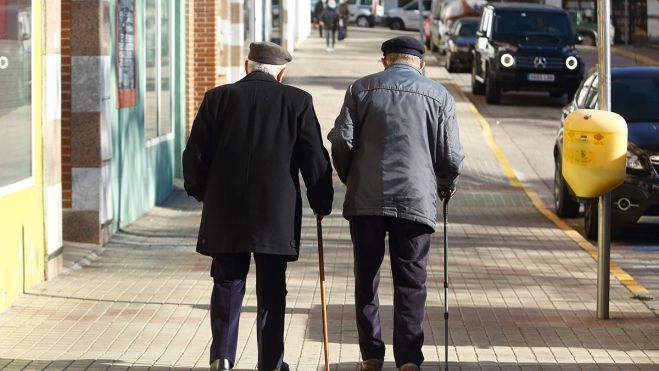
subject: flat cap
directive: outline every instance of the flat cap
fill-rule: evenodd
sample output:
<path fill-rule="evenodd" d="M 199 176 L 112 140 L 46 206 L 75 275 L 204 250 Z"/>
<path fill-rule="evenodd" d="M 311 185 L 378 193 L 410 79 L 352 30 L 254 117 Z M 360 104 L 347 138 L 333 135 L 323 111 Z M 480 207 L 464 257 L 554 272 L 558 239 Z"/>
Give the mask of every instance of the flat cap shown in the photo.
<path fill-rule="evenodd" d="M 252 42 L 250 45 L 250 49 L 248 57 L 249 60 L 265 64 L 278 65 L 282 65 L 291 61 L 292 57 L 288 51 L 275 43 L 269 42 Z"/>
<path fill-rule="evenodd" d="M 425 52 L 425 48 L 423 44 L 416 39 L 412 37 L 406 36 L 400 36 L 388 40 L 383 43 L 381 49 L 385 56 L 390 53 L 399 53 L 412 55 L 421 58 Z"/>

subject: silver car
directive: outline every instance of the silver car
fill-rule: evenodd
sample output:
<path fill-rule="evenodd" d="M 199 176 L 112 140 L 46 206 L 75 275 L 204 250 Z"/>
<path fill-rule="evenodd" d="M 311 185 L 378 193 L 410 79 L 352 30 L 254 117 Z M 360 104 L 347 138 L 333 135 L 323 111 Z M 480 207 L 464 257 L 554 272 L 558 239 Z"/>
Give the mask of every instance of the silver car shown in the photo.
<path fill-rule="evenodd" d="M 413 1 L 401 7 L 391 9 L 386 11 L 385 22 L 392 30 L 415 29 L 419 29 L 421 20 L 425 18 L 430 13 L 432 2 L 432 0 L 423 0 L 423 12 L 419 12 L 418 1 Z"/>

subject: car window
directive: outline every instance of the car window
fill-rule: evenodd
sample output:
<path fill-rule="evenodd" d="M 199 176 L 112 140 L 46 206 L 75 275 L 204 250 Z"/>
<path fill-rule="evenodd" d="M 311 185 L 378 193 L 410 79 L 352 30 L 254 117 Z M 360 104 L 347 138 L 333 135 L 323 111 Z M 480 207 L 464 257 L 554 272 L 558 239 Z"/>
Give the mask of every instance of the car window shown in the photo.
<path fill-rule="evenodd" d="M 373 2 L 373 0 L 362 0 L 361 3 L 362 6 L 371 6 Z"/>
<path fill-rule="evenodd" d="M 459 22 L 454 33 L 455 34 L 462 37 L 470 37 L 475 35 L 478 24 L 475 22 Z"/>
<path fill-rule="evenodd" d="M 493 37 L 499 40 L 518 43 L 540 43 L 571 44 L 573 40 L 571 25 L 569 19 L 565 13 L 510 11 L 498 11 L 494 18 L 493 27 Z"/>
<path fill-rule="evenodd" d="M 611 87 L 611 99 L 612 105 L 611 110 L 619 114 L 628 122 L 656 122 L 659 118 L 659 87 L 659 76 L 649 77 L 644 76 L 642 77 L 629 77 L 618 79 L 613 79 Z"/>
<path fill-rule="evenodd" d="M 576 103 L 578 108 L 583 108 L 587 96 L 593 80 L 595 76 L 596 75 L 591 75 L 584 80 L 584 82 L 578 91 L 576 95 Z"/>
<path fill-rule="evenodd" d="M 355 5 L 357 1 L 358 0 L 348 0 L 348 4 L 353 5 Z M 323 0 L 319 0 L 321 1 Z"/>
<path fill-rule="evenodd" d="M 419 9 L 418 8 L 418 3 L 417 1 L 413 1 L 403 8 L 407 11 L 411 11 Z"/>

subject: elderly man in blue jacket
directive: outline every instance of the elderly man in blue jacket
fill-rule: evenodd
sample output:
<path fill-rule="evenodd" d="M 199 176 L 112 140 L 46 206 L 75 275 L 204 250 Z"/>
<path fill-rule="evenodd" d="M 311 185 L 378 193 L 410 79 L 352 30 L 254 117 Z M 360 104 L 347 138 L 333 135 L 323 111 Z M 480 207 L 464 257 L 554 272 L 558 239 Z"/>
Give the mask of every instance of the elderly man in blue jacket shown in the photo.
<path fill-rule="evenodd" d="M 422 326 L 426 296 L 426 269 L 431 236 L 435 229 L 437 212 L 437 194 L 442 201 L 454 193 L 464 157 L 456 120 L 454 99 L 442 85 L 423 76 L 424 62 L 422 58 L 425 47 L 412 37 L 400 36 L 382 43 L 384 71 L 357 80 L 347 90 L 341 111 L 328 137 L 332 145 L 332 155 L 334 166 L 341 180 L 347 186 L 343 214 L 349 220 L 354 252 L 354 260 L 356 316 L 363 371 L 381 370 L 385 353 L 381 332 L 378 295 L 379 273 L 385 250 L 385 235 L 389 233 L 389 249 L 394 286 L 394 356 L 398 369 L 405 371 L 418 371 L 424 359 L 422 352 L 424 337 Z"/>

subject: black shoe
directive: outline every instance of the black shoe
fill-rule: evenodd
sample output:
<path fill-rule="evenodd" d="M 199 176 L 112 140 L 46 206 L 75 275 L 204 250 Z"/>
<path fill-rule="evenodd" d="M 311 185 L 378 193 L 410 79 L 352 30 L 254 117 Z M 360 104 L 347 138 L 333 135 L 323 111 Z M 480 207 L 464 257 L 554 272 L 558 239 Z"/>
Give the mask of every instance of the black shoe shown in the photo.
<path fill-rule="evenodd" d="M 229 360 L 227 359 L 216 359 L 215 361 L 211 362 L 210 366 L 210 370 L 213 371 L 231 371 L 233 370 L 233 366 Z"/>
<path fill-rule="evenodd" d="M 280 368 L 273 370 L 276 371 L 290 371 L 289 365 L 285 362 L 282 362 Z"/>

